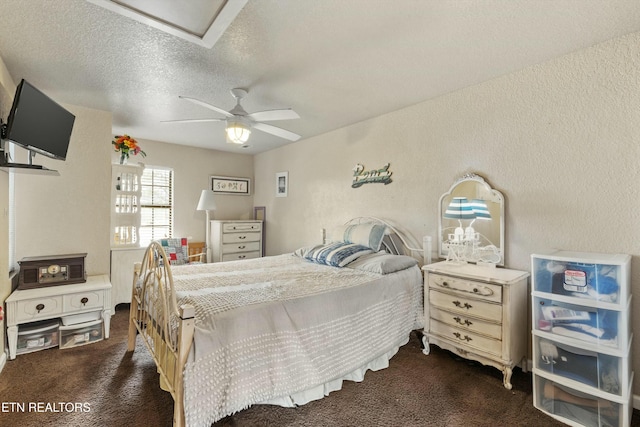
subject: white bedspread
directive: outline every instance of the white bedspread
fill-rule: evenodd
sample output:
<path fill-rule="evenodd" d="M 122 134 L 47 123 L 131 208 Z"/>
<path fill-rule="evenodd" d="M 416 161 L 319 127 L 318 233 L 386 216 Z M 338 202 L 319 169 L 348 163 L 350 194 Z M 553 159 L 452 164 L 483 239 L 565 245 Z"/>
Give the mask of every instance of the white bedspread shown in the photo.
<path fill-rule="evenodd" d="M 278 400 L 342 378 L 384 355 L 391 355 L 406 342 L 411 331 L 420 326 L 422 307 L 422 280 L 420 270 L 416 267 L 385 275 L 315 264 L 288 254 L 245 261 L 172 267 L 174 283 L 179 304 L 190 303 L 196 307 L 195 336 L 189 360 L 185 369 L 185 413 L 187 426 L 210 426 L 213 422 L 257 403 Z"/>

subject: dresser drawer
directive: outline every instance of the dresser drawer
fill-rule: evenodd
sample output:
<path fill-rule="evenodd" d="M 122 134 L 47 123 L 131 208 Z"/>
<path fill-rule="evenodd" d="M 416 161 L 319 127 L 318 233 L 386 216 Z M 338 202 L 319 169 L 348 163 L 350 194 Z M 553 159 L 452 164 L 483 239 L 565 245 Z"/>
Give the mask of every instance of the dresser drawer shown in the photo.
<path fill-rule="evenodd" d="M 462 297 L 458 295 L 441 292 L 431 289 L 429 292 L 429 298 L 431 306 L 444 309 L 453 312 L 497 322 L 501 322 L 502 318 L 502 306 L 498 304 Z"/>
<path fill-rule="evenodd" d="M 78 293 L 74 294 L 64 295 L 64 301 L 65 313 L 71 313 L 88 309 L 95 308 L 99 309 L 103 307 L 104 297 L 104 291 L 88 291 L 86 292 Z"/>
<path fill-rule="evenodd" d="M 499 356 L 502 354 L 502 341 L 485 337 L 470 331 L 453 327 L 444 323 L 433 321 L 431 324 L 431 333 L 438 335 L 449 340 L 457 345 L 462 345 L 479 350 L 483 353 L 487 353 Z"/>
<path fill-rule="evenodd" d="M 260 257 L 260 253 L 259 251 L 256 251 L 252 252 L 243 252 L 227 254 L 223 254 L 222 257 L 222 261 L 244 260 L 247 259 L 258 258 Z"/>
<path fill-rule="evenodd" d="M 54 296 L 50 297 L 45 297 L 29 300 L 17 301 L 17 306 L 16 319 L 17 323 L 22 323 L 43 318 L 45 319 L 49 319 L 63 313 L 63 301 L 62 296 Z"/>
<path fill-rule="evenodd" d="M 232 243 L 253 242 L 259 242 L 261 238 L 261 232 L 240 232 L 238 233 L 224 233 L 222 237 L 222 244 Z"/>
<path fill-rule="evenodd" d="M 498 339 L 501 339 L 502 333 L 502 327 L 500 324 L 488 322 L 478 319 L 466 316 L 460 314 L 456 314 L 435 308 L 430 311 L 432 321 L 433 320 L 447 324 L 460 329 L 482 334 Z"/>
<path fill-rule="evenodd" d="M 224 254 L 259 251 L 260 249 L 260 242 L 242 242 L 238 243 L 231 243 L 222 245 L 223 253 Z"/>
<path fill-rule="evenodd" d="M 262 229 L 262 224 L 258 222 L 256 223 L 243 223 L 240 222 L 236 223 L 227 223 L 223 224 L 222 228 L 224 233 L 233 232 L 259 231 Z"/>
<path fill-rule="evenodd" d="M 476 298 L 484 299 L 485 300 L 500 303 L 502 302 L 502 286 L 447 276 L 435 274 L 429 274 L 429 287 L 434 289 L 445 290 L 465 295 L 472 295 Z"/>

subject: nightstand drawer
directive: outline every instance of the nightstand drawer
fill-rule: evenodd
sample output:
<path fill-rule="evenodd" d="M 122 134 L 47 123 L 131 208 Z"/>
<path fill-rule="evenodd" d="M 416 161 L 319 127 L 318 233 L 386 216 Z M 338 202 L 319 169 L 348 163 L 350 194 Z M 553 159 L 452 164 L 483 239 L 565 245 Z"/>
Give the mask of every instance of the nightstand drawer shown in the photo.
<path fill-rule="evenodd" d="M 241 242 L 239 243 L 231 243 L 222 245 L 224 255 L 232 253 L 245 252 L 260 251 L 260 242 Z"/>
<path fill-rule="evenodd" d="M 49 319 L 63 313 L 63 301 L 62 296 L 54 296 L 50 297 L 45 297 L 29 300 L 17 301 L 16 323 L 22 323 L 43 318 Z"/>
<path fill-rule="evenodd" d="M 472 299 L 460 297 L 460 295 L 454 295 L 430 289 L 429 296 L 430 303 L 433 307 L 440 308 L 457 313 L 480 318 L 497 322 L 501 322 L 502 318 L 502 311 L 503 307 L 500 305 Z"/>
<path fill-rule="evenodd" d="M 223 244 L 231 243 L 254 242 L 259 242 L 261 238 L 261 232 L 244 232 L 242 233 L 227 233 L 223 234 L 222 239 Z"/>
<path fill-rule="evenodd" d="M 93 308 L 102 308 L 104 299 L 104 291 L 88 291 L 86 292 L 78 293 L 76 294 L 64 295 L 64 305 L 66 313 L 71 313 L 76 311 L 80 311 Z"/>
<path fill-rule="evenodd" d="M 473 281 L 436 274 L 429 274 L 429 287 L 431 288 L 459 293 L 463 295 L 472 295 L 476 298 L 478 298 L 499 303 L 502 302 L 502 286 L 491 284 Z"/>
<path fill-rule="evenodd" d="M 247 259 L 258 258 L 260 257 L 260 253 L 259 251 L 256 251 L 252 252 L 243 252 L 228 254 L 224 254 L 222 257 L 222 261 L 244 260 Z"/>
<path fill-rule="evenodd" d="M 239 223 L 225 223 L 222 228 L 224 233 L 233 232 L 261 231 L 261 226 L 262 226 L 261 222 L 246 223 L 242 223 L 238 222 Z"/>
<path fill-rule="evenodd" d="M 501 339 L 502 333 L 502 327 L 500 324 L 488 322 L 474 318 L 441 310 L 436 308 L 432 309 L 430 314 L 432 320 L 438 321 L 461 329 L 479 333 L 490 336 L 497 339 Z"/>
<path fill-rule="evenodd" d="M 463 345 L 481 350 L 483 353 L 487 353 L 499 356 L 502 355 L 502 343 L 500 340 L 496 340 L 482 336 L 467 330 L 463 330 L 440 322 L 435 321 L 431 323 L 431 332 L 449 340 L 459 345 Z"/>

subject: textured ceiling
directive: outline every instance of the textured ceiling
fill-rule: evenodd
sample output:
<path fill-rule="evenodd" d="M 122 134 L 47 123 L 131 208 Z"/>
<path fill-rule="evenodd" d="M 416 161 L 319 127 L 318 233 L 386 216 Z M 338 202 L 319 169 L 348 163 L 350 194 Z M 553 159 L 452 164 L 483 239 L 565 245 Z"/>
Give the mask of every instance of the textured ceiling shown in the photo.
<path fill-rule="evenodd" d="M 168 124 L 162 120 L 220 117 L 217 113 L 177 98 L 181 95 L 198 98 L 229 111 L 235 104 L 229 90 L 235 87 L 247 88 L 250 94 L 242 103 L 247 112 L 292 107 L 302 119 L 272 123 L 307 138 L 466 87 L 628 33 L 640 31 L 640 2 L 633 0 L 250 0 L 211 50 L 82 0 L 1 0 L 0 5 L 0 54 L 16 84 L 23 77 L 59 102 L 113 111 L 113 133 L 128 133 L 133 137 L 252 154 L 271 149 L 289 142 L 254 129 L 247 150 L 225 142 L 222 123 Z"/>

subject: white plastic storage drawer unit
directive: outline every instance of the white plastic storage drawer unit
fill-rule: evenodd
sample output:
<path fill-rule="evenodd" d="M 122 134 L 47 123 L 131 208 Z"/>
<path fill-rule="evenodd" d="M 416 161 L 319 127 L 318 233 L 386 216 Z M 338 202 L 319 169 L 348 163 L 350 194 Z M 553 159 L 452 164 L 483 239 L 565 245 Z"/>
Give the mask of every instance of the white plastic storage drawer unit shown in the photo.
<path fill-rule="evenodd" d="M 59 327 L 60 337 L 60 349 L 65 349 L 100 341 L 104 338 L 103 329 L 103 323 L 101 319 L 90 322 Z"/>
<path fill-rule="evenodd" d="M 48 320 L 22 325 L 18 328 L 16 354 L 23 354 L 58 346 L 58 333 L 59 323 L 57 319 L 53 320 Z"/>
<path fill-rule="evenodd" d="M 633 379 L 631 347 L 633 335 L 631 330 L 630 255 L 557 251 L 548 254 L 532 255 L 532 313 L 534 406 L 551 416 L 573 426 L 629 426 L 631 420 Z"/>

